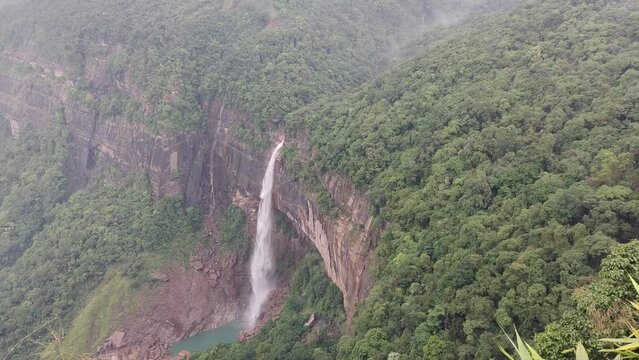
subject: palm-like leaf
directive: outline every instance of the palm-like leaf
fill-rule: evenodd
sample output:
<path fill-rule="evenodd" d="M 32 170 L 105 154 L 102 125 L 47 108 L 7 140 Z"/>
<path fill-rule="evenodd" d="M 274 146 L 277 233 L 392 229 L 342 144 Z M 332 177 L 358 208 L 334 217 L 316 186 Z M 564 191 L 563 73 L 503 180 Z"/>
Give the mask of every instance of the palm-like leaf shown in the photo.
<path fill-rule="evenodd" d="M 623 338 L 608 338 L 600 339 L 600 341 L 615 344 L 618 348 L 599 350 L 606 353 L 618 354 L 613 360 L 632 359 L 639 358 L 639 329 L 635 329 L 631 327 L 631 334 Z M 507 339 L 515 350 L 515 353 L 519 360 L 544 360 L 536 351 L 536 350 L 527 343 L 522 340 L 515 328 L 516 340 L 516 344 L 506 332 L 502 329 Z M 588 352 L 580 341 L 574 349 L 566 350 L 562 353 L 575 352 L 575 360 L 589 360 Z M 500 351 L 510 360 L 516 360 L 514 356 L 510 354 L 498 343 Z M 630 280 L 639 296 L 639 284 L 630 275 Z M 639 313 L 639 302 L 631 301 L 630 303 Z"/>
<path fill-rule="evenodd" d="M 516 339 L 516 343 L 512 340 L 508 334 L 502 329 L 505 335 L 515 350 L 516 355 L 519 357 L 519 360 L 544 360 L 536 351 L 536 350 L 527 343 L 522 340 L 516 329 L 515 328 Z M 510 354 L 500 345 L 499 346 L 500 351 L 510 360 L 515 360 L 515 358 Z"/>
<path fill-rule="evenodd" d="M 578 360 L 589 360 L 589 357 L 587 352 L 585 348 L 581 342 L 579 342 L 575 350 L 575 359 Z"/>
<path fill-rule="evenodd" d="M 617 347 L 613 349 L 607 349 L 601 350 L 601 352 L 618 354 L 615 359 L 632 359 L 639 358 L 639 352 L 636 351 L 639 349 L 639 329 L 635 329 L 631 327 L 631 333 L 629 336 L 622 338 L 604 338 L 599 341 L 615 344 Z M 639 293 L 639 285 L 632 276 L 629 276 L 631 282 L 638 295 Z M 630 301 L 630 304 L 639 312 L 639 302 Z"/>

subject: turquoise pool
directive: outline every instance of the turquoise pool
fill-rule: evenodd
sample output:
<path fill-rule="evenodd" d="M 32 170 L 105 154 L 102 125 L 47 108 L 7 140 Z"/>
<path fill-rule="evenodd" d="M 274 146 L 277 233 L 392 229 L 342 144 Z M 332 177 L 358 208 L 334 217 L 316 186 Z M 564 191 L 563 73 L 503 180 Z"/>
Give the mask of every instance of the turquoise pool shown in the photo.
<path fill-rule="evenodd" d="M 191 353 L 204 351 L 216 345 L 226 343 L 234 343 L 243 329 L 238 322 L 232 322 L 218 328 L 200 333 L 185 339 L 171 346 L 170 351 L 172 355 L 176 355 L 181 351 L 186 350 Z"/>

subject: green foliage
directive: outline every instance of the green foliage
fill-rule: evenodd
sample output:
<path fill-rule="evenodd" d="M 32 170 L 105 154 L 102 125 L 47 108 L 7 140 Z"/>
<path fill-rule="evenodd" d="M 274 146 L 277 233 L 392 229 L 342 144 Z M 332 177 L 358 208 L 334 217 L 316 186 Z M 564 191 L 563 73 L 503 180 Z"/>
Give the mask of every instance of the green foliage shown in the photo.
<path fill-rule="evenodd" d="M 527 343 L 523 342 L 520 338 L 518 333 L 517 335 L 517 344 L 516 346 L 508 336 L 508 338 L 511 343 L 515 349 L 518 359 L 523 360 L 544 360 L 536 351 L 536 350 Z M 575 360 L 589 360 L 588 354 L 585 348 L 582 343 L 578 343 L 575 349 L 570 349 L 562 352 L 566 354 L 571 353 L 573 355 Z M 510 360 L 515 360 L 514 356 L 510 354 L 500 345 L 499 347 L 501 352 Z"/>
<path fill-rule="evenodd" d="M 12 265 L 31 244 L 31 239 L 41 229 L 53 208 L 63 199 L 66 191 L 67 181 L 62 171 L 62 167 L 67 157 L 67 143 L 69 135 L 61 122 L 57 122 L 52 130 L 47 131 L 37 130 L 29 126 L 23 129 L 17 139 L 0 138 L 0 268 Z"/>
<path fill-rule="evenodd" d="M 302 359 L 315 360 L 334 359 L 336 355 L 336 345 L 335 332 L 339 333 L 338 325 L 343 322 L 344 316 L 340 292 L 330 281 L 323 270 L 320 258 L 316 255 L 308 256 L 294 273 L 284 307 L 279 317 L 268 322 L 262 330 L 249 340 L 229 345 L 219 345 L 205 353 L 193 356 L 198 360 L 227 360 L 248 359 L 273 360 Z M 304 324 L 313 312 L 320 320 L 311 328 L 305 327 Z"/>
<path fill-rule="evenodd" d="M 74 318 L 61 343 L 54 342 L 45 349 L 41 356 L 45 359 L 57 359 L 56 355 L 63 349 L 65 354 L 83 354 L 98 347 L 104 339 L 111 335 L 113 330 L 112 325 L 122 316 L 134 310 L 135 304 L 133 300 L 135 294 L 132 281 L 128 278 L 112 271 L 106 275 L 103 283 L 89 297 L 84 308 Z M 53 345 L 59 346 L 56 350 Z"/>
<path fill-rule="evenodd" d="M 639 331 L 630 325 L 631 335 L 619 338 L 609 338 L 601 339 L 600 341 L 611 344 L 613 344 L 618 347 L 611 349 L 605 349 L 601 352 L 616 354 L 618 359 L 632 359 L 639 358 Z M 634 300 L 629 302 L 633 308 L 635 315 L 639 314 L 639 301 Z M 637 295 L 639 295 L 639 285 L 631 275 L 630 280 Z"/>
<path fill-rule="evenodd" d="M 629 273 L 632 277 L 639 277 L 639 241 L 635 240 L 628 243 L 614 247 L 610 255 L 603 260 L 601 269 L 596 280 L 584 288 L 576 291 L 572 297 L 574 301 L 573 309 L 566 311 L 559 320 L 551 323 L 546 327 L 544 332 L 537 334 L 535 338 L 536 346 L 542 355 L 549 360 L 570 359 L 570 354 L 562 354 L 562 350 L 573 347 L 578 343 L 582 343 L 594 359 L 602 358 L 602 354 L 596 353 L 604 347 L 599 339 L 603 337 L 621 336 L 627 333 L 627 325 L 635 323 L 631 310 L 628 306 L 629 301 L 636 299 L 637 293 L 632 282 L 627 281 Z"/>
<path fill-rule="evenodd" d="M 313 168 L 306 172 L 319 176 L 329 170 L 344 173 L 370 195 L 374 215 L 391 224 L 377 248 L 373 269 L 377 284 L 355 318 L 353 336 L 345 340 L 343 358 L 382 357 L 392 352 L 422 358 L 426 339 L 433 335 L 454 344 L 452 354 L 457 359 L 486 359 L 498 356 L 492 339 L 499 335 L 499 326 L 517 326 L 523 333 L 535 335 L 573 306 L 572 290 L 590 282 L 615 244 L 631 241 L 639 228 L 639 158 L 639 78 L 638 5 L 636 1 L 579 2 L 563 1 L 532 1 L 514 9 L 435 35 L 416 45 L 416 56 L 355 90 L 304 108 L 285 118 L 291 134 L 306 129 L 312 139 Z"/>
<path fill-rule="evenodd" d="M 353 358 L 365 360 L 365 359 L 378 360 L 382 360 L 386 358 L 390 348 L 390 344 L 383 330 L 378 328 L 374 328 L 367 331 L 363 338 L 356 342 L 354 347 L 351 352 Z"/>
<path fill-rule="evenodd" d="M 596 354 L 597 358 L 603 358 L 601 354 L 613 354 L 615 360 L 639 358 L 639 330 L 637 330 L 631 325 L 629 325 L 631 334 L 623 337 L 598 339 L 597 343 L 611 344 L 617 347 L 611 348 L 603 348 Z M 576 360 L 589 360 L 589 355 L 585 345 L 579 340 L 575 348 L 562 351 L 549 352 L 549 356 L 553 359 L 561 356 L 566 359 L 571 358 L 573 354 Z M 520 359 L 534 359 L 543 360 L 536 350 L 526 343 L 521 340 L 518 333 L 516 331 L 517 341 L 517 346 L 506 333 L 506 336 L 515 349 Z M 551 339 L 564 324 L 550 324 L 545 333 L 537 336 L 538 341 L 540 346 L 544 347 L 560 345 L 562 339 Z M 631 318 L 639 313 L 639 302 L 635 301 L 629 301 L 626 305 L 630 304 L 635 314 L 629 314 L 626 320 L 628 325 L 633 319 Z M 630 275 L 630 283 L 634 290 L 634 297 L 639 296 L 639 284 Z M 515 359 L 499 344 L 500 351 L 511 360 Z M 592 289 L 597 284 L 610 282 L 603 277 L 590 287 Z M 595 319 L 584 317 L 586 321 L 595 321 Z M 639 268 L 636 267 L 632 270 L 637 271 Z M 564 318 L 568 317 L 564 314 Z"/>
<path fill-rule="evenodd" d="M 175 169 L 171 171 L 170 176 L 171 180 L 173 181 L 177 181 L 179 180 L 181 176 L 181 171 L 180 173 L 179 169 Z"/>
<path fill-rule="evenodd" d="M 0 270 L 0 291 L 3 295 L 0 304 L 0 348 L 7 349 L 21 337 L 45 321 L 57 317 L 64 325 L 68 323 L 83 304 L 85 296 L 101 282 L 107 269 L 119 263 L 122 267 L 122 274 L 135 282 L 143 281 L 148 277 L 139 254 L 146 252 L 158 253 L 163 257 L 187 259 L 195 243 L 200 240 L 197 231 L 200 225 L 200 218 L 196 211 L 183 209 L 181 199 L 165 199 L 154 205 L 151 197 L 146 176 L 140 174 L 130 177 L 125 177 L 114 171 L 106 171 L 91 181 L 87 188 L 72 195 L 68 201 L 55 207 L 50 213 L 51 221 L 33 237 L 32 244 L 13 265 Z M 27 359 L 38 348 L 31 343 L 26 342 L 11 354 L 11 359 Z"/>
<path fill-rule="evenodd" d="M 545 328 L 544 332 L 536 335 L 535 338 L 536 347 L 548 360 L 559 359 L 570 359 L 571 355 L 564 353 L 564 350 L 572 347 L 577 343 L 581 344 L 585 343 L 589 349 L 597 348 L 598 344 L 594 341 L 583 341 L 589 338 L 593 332 L 592 324 L 587 314 L 582 310 L 569 310 L 563 314 L 561 319 L 550 324 Z"/>
<path fill-rule="evenodd" d="M 306 191 L 315 195 L 318 211 L 322 214 L 327 214 L 331 216 L 336 217 L 338 213 L 338 209 L 331 195 L 323 185 L 320 179 L 320 174 L 318 170 L 314 168 L 313 161 L 303 162 L 296 156 L 297 150 L 294 146 L 286 145 L 282 151 L 282 156 L 283 160 L 286 164 L 287 170 L 296 181 L 301 181 L 305 186 Z"/>
<path fill-rule="evenodd" d="M 104 81 L 113 88 L 117 81 L 132 81 L 140 89 L 145 101 L 154 106 L 142 110 L 138 103 L 134 112 L 141 111 L 149 125 L 176 130 L 196 129 L 205 117 L 205 100 L 218 95 L 226 99 L 237 109 L 250 113 L 259 127 L 323 96 L 337 92 L 364 81 L 387 64 L 393 42 L 401 39 L 404 31 L 416 26 L 447 2 L 438 0 L 428 2 L 391 0 L 371 4 L 362 0 L 345 2 L 336 0 L 250 1 L 216 2 L 197 0 L 178 1 L 118 1 L 107 3 L 94 0 L 47 0 L 9 8 L 0 15 L 0 48 L 15 47 L 34 49 L 51 60 L 70 66 L 76 72 L 70 76 L 82 82 L 83 71 L 95 57 L 106 59 L 108 75 Z M 87 103 L 109 114 L 121 113 L 125 100 L 112 92 L 105 95 L 80 97 Z M 248 139 L 265 139 L 249 135 Z M 102 84 L 97 92 L 103 92 Z"/>
<path fill-rule="evenodd" d="M 516 339 L 516 343 L 504 332 L 509 342 L 515 350 L 516 356 L 521 360 L 544 360 L 537 352 L 536 350 L 527 343 L 522 340 L 518 332 L 515 329 Z M 499 347 L 500 351 L 510 360 L 514 360 L 514 357 L 507 352 L 500 344 Z"/>
<path fill-rule="evenodd" d="M 451 360 L 455 359 L 452 348 L 455 344 L 436 335 L 434 336 L 430 336 L 426 342 L 423 348 L 423 360 Z"/>
<path fill-rule="evenodd" d="M 231 250 L 236 253 L 244 255 L 247 255 L 251 244 L 250 238 L 246 231 L 246 215 L 242 209 L 234 205 L 229 205 L 224 212 L 224 216 L 219 224 L 220 236 L 220 244 L 227 250 Z"/>
<path fill-rule="evenodd" d="M 268 139 L 264 132 L 256 132 L 254 128 L 250 130 L 244 124 L 238 123 L 233 123 L 231 129 L 232 135 L 245 144 L 249 144 L 253 148 L 262 150 L 269 146 Z"/>

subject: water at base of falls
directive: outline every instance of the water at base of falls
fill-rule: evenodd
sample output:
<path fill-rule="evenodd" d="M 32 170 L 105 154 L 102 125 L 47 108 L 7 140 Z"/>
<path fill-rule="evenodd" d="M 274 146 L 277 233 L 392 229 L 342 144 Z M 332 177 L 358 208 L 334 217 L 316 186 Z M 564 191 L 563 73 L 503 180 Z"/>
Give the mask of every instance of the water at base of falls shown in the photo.
<path fill-rule="evenodd" d="M 250 328 L 255 326 L 261 313 L 263 304 L 268 298 L 274 287 L 272 276 L 273 270 L 273 264 L 271 244 L 271 235 L 273 223 L 272 214 L 272 193 L 274 178 L 275 162 L 279 151 L 283 145 L 284 141 L 281 141 L 272 152 L 262 183 L 262 187 L 260 197 L 261 199 L 258 212 L 256 237 L 250 265 L 251 275 L 251 283 L 252 291 L 246 316 L 246 325 Z"/>
<path fill-rule="evenodd" d="M 170 351 L 171 355 L 175 356 L 181 351 L 186 350 L 191 353 L 205 351 L 218 344 L 231 343 L 235 342 L 244 328 L 238 323 L 232 322 L 218 328 L 196 334 L 177 343 L 171 346 Z"/>

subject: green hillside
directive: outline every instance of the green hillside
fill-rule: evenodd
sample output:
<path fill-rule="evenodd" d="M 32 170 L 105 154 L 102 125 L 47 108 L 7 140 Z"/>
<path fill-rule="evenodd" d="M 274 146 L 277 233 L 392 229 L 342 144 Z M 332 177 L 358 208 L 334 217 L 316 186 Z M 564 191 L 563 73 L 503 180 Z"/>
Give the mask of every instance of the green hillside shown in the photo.
<path fill-rule="evenodd" d="M 446 359 L 487 359 L 497 354 L 495 343 L 501 328 L 510 329 L 515 324 L 522 334 L 535 334 L 573 307 L 572 290 L 588 284 L 616 244 L 629 242 L 639 235 L 639 8 L 636 1 L 530 1 L 514 10 L 467 24 L 421 43 L 421 54 L 352 92 L 305 108 L 287 118 L 288 127 L 293 134 L 307 128 L 313 141 L 315 172 L 334 170 L 347 174 L 371 196 L 377 216 L 390 224 L 377 250 L 375 288 L 357 315 L 353 335 L 341 339 L 341 357 L 356 359 L 385 359 L 391 350 L 409 358 Z"/>
<path fill-rule="evenodd" d="M 310 139 L 312 150 L 309 162 L 297 160 L 293 144 L 284 149 L 287 171 L 317 192 L 321 208 L 331 217 L 331 203 L 316 178 L 331 170 L 343 174 L 370 197 L 375 223 L 387 225 L 371 266 L 375 285 L 364 303 L 359 306 L 352 328 L 345 327 L 338 290 L 328 281 L 317 258 L 309 257 L 294 273 L 282 314 L 248 342 L 220 346 L 194 357 L 199 360 L 238 359 L 501 359 L 497 344 L 515 328 L 548 359 L 570 359 L 561 352 L 582 340 L 593 359 L 602 359 L 596 339 L 622 333 L 637 320 L 621 308 L 635 296 L 626 275 L 639 279 L 639 100 L 639 3 L 635 0 L 529 0 L 506 10 L 478 15 L 518 1 L 406 1 L 392 0 L 158 1 L 32 0 L 20 5 L 7 5 L 0 14 L 0 52 L 26 53 L 67 66 L 74 88 L 70 96 L 107 115 L 124 115 L 160 132 L 188 132 L 202 128 L 205 104 L 215 96 L 255 119 L 254 145 L 264 145 L 267 130 L 285 131 L 290 139 Z M 110 268 L 124 288 L 143 280 L 144 253 L 185 256 L 200 238 L 198 209 L 183 209 L 180 199 L 153 202 L 144 175 L 124 176 L 105 169 L 87 188 L 68 197 L 63 171 L 68 135 L 61 121 L 50 134 L 29 129 L 18 139 L 0 139 L 0 327 L 0 354 L 50 318 L 67 327 Z M 84 68 L 95 58 L 106 58 L 109 80 L 98 87 L 84 79 Z M 138 86 L 149 108 L 128 97 L 117 84 L 128 81 Z M 29 360 L 38 345 L 23 343 L 11 356 Z M 239 233 L 245 219 L 229 212 L 228 231 Z M 456 25 L 432 29 L 428 26 L 468 16 L 474 18 Z M 302 325 L 313 312 L 323 319 L 315 330 Z"/>
<path fill-rule="evenodd" d="M 204 101 L 214 96 L 222 97 L 236 109 L 249 112 L 261 127 L 267 120 L 280 117 L 318 98 L 363 82 L 386 66 L 394 46 L 414 34 L 414 29 L 435 22 L 440 12 L 464 9 L 463 14 L 485 11 L 517 0 L 398 1 L 390 0 L 370 2 L 362 0 L 343 1 L 337 0 L 231 0 L 219 1 L 191 0 L 179 1 L 163 0 L 125 1 L 67 0 L 63 1 L 46 0 L 29 2 L 0 14 L 0 50 L 17 48 L 42 55 L 46 60 L 70 65 L 76 71 L 69 75 L 74 80 L 81 99 L 106 114 L 125 114 L 130 118 L 164 130 L 184 131 L 196 129 L 202 124 Z M 94 91 L 82 77 L 84 66 L 95 57 L 107 58 L 111 82 L 124 81 L 126 75 L 141 89 L 145 100 L 153 105 L 144 110 L 141 104 L 125 96 L 116 88 L 98 89 L 99 96 L 86 96 L 85 92 Z"/>
<path fill-rule="evenodd" d="M 100 283 L 108 269 L 116 265 L 119 273 L 137 286 L 149 276 L 144 255 L 152 253 L 164 258 L 187 259 L 194 245 L 201 240 L 199 233 L 200 215 L 198 210 L 191 208 L 184 210 L 180 199 L 152 202 L 147 178 L 142 174 L 126 177 L 114 170 L 102 169 L 87 187 L 66 199 L 66 178 L 63 174 L 63 164 L 66 158 L 68 135 L 61 122 L 47 131 L 25 128 L 17 139 L 2 139 L 0 145 L 0 281 L 0 355 L 9 359 L 33 359 L 42 348 L 37 342 L 51 329 L 66 326 L 83 305 L 85 297 Z M 39 329 L 24 341 L 23 337 Z"/>
<path fill-rule="evenodd" d="M 217 95 L 225 98 L 238 109 L 250 112 L 259 123 L 284 114 L 319 97 L 362 82 L 384 66 L 386 53 L 379 50 L 388 47 L 398 31 L 417 22 L 427 12 L 419 1 L 384 1 L 371 5 L 361 0 L 346 2 L 334 0 L 252 1 L 118 1 L 112 2 L 77 0 L 56 1 L 44 0 L 6 13 L 0 22 L 4 22 L 0 47 L 28 49 L 45 56 L 47 60 L 70 64 L 76 71 L 77 88 L 82 91 L 92 90 L 81 78 L 82 68 L 93 56 L 106 57 L 112 81 L 123 80 L 125 72 L 142 89 L 145 99 L 154 105 L 152 109 L 142 110 L 141 104 L 125 98 L 116 90 L 110 89 L 99 98 L 86 101 L 98 109 L 115 113 L 126 113 L 129 117 L 153 125 L 178 131 L 197 128 L 202 122 L 204 100 Z"/>

